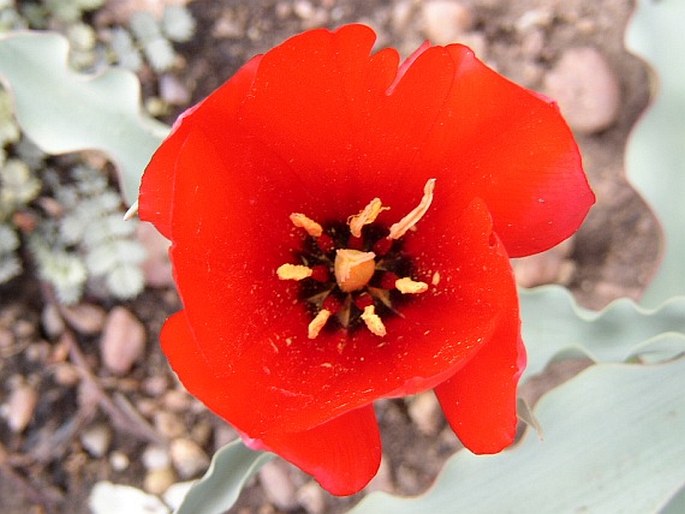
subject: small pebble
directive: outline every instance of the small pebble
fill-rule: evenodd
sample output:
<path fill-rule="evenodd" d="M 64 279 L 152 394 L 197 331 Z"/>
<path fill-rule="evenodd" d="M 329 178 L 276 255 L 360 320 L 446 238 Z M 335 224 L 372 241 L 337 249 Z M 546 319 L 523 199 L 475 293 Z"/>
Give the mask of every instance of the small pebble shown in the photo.
<path fill-rule="evenodd" d="M 186 412 L 190 407 L 192 400 L 188 393 L 183 390 L 174 389 L 166 392 L 164 395 L 163 402 L 168 409 L 175 412 Z"/>
<path fill-rule="evenodd" d="M 13 347 L 15 343 L 15 339 L 14 334 L 9 328 L 0 327 L 0 349 L 6 349 L 8 350 Z"/>
<path fill-rule="evenodd" d="M 171 463 L 171 459 L 168 450 L 163 447 L 155 445 L 149 445 L 142 454 L 142 460 L 143 464 L 147 470 L 162 469 L 168 467 Z"/>
<path fill-rule="evenodd" d="M 120 451 L 113 451 L 110 455 L 109 461 L 111 466 L 113 470 L 118 471 L 124 471 L 129 467 L 130 463 L 129 459 L 127 455 Z"/>
<path fill-rule="evenodd" d="M 208 421 L 204 420 L 198 420 L 192 427 L 190 434 L 192 439 L 202 446 L 209 442 L 209 440 L 212 434 L 212 426 Z"/>
<path fill-rule="evenodd" d="M 69 307 L 63 308 L 63 315 L 71 326 L 78 332 L 85 335 L 93 335 L 98 333 L 102 330 L 105 323 L 106 314 L 104 310 L 98 306 L 91 304 L 84 303 Z"/>
<path fill-rule="evenodd" d="M 138 411 L 143 417 L 150 418 L 154 417 L 155 413 L 159 410 L 159 406 L 158 402 L 152 399 L 145 397 L 136 399 L 135 406 Z"/>
<path fill-rule="evenodd" d="M 40 340 L 33 343 L 25 350 L 25 354 L 28 361 L 32 362 L 37 363 L 37 362 L 44 363 L 51 358 L 51 353 L 53 349 L 53 345 L 44 340 Z"/>
<path fill-rule="evenodd" d="M 298 505 L 298 501 L 296 495 L 296 489 L 289 476 L 286 465 L 283 461 L 273 460 L 263 466 L 259 473 L 260 482 L 265 492 L 266 496 L 277 508 L 287 511 L 295 509 Z"/>
<path fill-rule="evenodd" d="M 20 433 L 27 427 L 33 417 L 34 412 L 38 401 L 38 395 L 34 387 L 28 383 L 21 381 L 12 390 L 7 401 L 2 407 L 2 415 L 11 431 L 15 433 Z"/>
<path fill-rule="evenodd" d="M 297 499 L 300 505 L 306 510 L 308 514 L 323 514 L 326 510 L 327 507 L 325 494 L 319 485 L 312 481 L 310 481 L 299 489 L 297 492 Z"/>
<path fill-rule="evenodd" d="M 186 428 L 184 423 L 176 414 L 166 411 L 157 411 L 154 415 L 154 426 L 160 434 L 169 439 L 177 438 L 183 436 L 186 432 Z"/>
<path fill-rule="evenodd" d="M 36 332 L 36 328 L 35 324 L 31 321 L 24 319 L 19 319 L 14 323 L 13 329 L 15 334 L 18 339 L 28 339 L 34 337 Z"/>
<path fill-rule="evenodd" d="M 170 448 L 170 455 L 174 466 L 182 479 L 188 479 L 206 470 L 209 465 L 209 459 L 204 450 L 192 440 L 184 438 L 180 438 L 172 441 Z"/>
<path fill-rule="evenodd" d="M 41 320 L 43 328 L 50 339 L 55 339 L 62 334 L 65 328 L 65 325 L 63 320 L 56 305 L 52 303 L 48 303 L 42 311 Z"/>
<path fill-rule="evenodd" d="M 175 474 L 172 468 L 168 467 L 164 468 L 149 470 L 145 476 L 143 486 L 144 490 L 152 494 L 159 495 L 163 493 L 175 482 L 176 478 Z"/>
<path fill-rule="evenodd" d="M 421 487 L 417 470 L 410 467 L 404 464 L 400 464 L 396 471 L 396 480 L 399 488 L 404 492 L 406 491 L 409 494 L 417 494 Z"/>
<path fill-rule="evenodd" d="M 391 18 L 394 30 L 399 32 L 405 30 L 413 19 L 414 11 L 414 6 L 412 0 L 403 0 L 396 3 L 393 8 Z"/>
<path fill-rule="evenodd" d="M 160 95 L 163 100 L 169 104 L 180 106 L 187 105 L 190 101 L 190 93 L 187 89 L 175 75 L 165 74 L 161 76 L 159 83 Z"/>
<path fill-rule="evenodd" d="M 114 374 L 122 375 L 128 372 L 136 361 L 142 356 L 145 348 L 146 335 L 143 324 L 126 309 L 122 307 L 116 307 L 109 313 L 100 341 L 100 348 L 104 366 Z"/>
<path fill-rule="evenodd" d="M 586 134 L 596 133 L 607 128 L 613 124 L 618 116 L 620 104 L 620 86 L 616 76 L 601 53 L 597 49 L 590 47 L 579 47 L 566 50 L 554 67 L 545 77 L 544 86 L 544 93 L 558 101 L 561 110 L 569 124 L 575 131 Z"/>
<path fill-rule="evenodd" d="M 236 17 L 232 11 L 227 10 L 216 21 L 212 29 L 212 36 L 218 39 L 228 38 L 229 39 L 239 39 L 245 36 L 245 27 L 244 22 Z"/>
<path fill-rule="evenodd" d="M 552 11 L 544 8 L 535 9 L 527 10 L 515 23 L 516 30 L 524 34 L 532 29 L 548 28 L 552 23 L 554 18 Z"/>
<path fill-rule="evenodd" d="M 426 435 L 436 435 L 440 430 L 442 418 L 440 405 L 433 392 L 426 392 L 413 397 L 408 407 L 408 414 L 419 430 Z"/>
<path fill-rule="evenodd" d="M 235 431 L 231 426 L 227 424 L 222 425 L 218 426 L 214 429 L 214 451 L 217 451 L 227 444 L 234 440 L 238 437 Z"/>
<path fill-rule="evenodd" d="M 153 376 L 147 377 L 142 381 L 142 390 L 148 395 L 154 397 L 160 396 L 167 390 L 169 386 L 168 381 L 166 377 L 161 375 L 157 375 Z"/>
<path fill-rule="evenodd" d="M 71 364 L 66 362 L 62 362 L 54 365 L 52 372 L 54 378 L 57 384 L 68 387 L 77 384 L 80 379 L 80 375 L 77 369 Z"/>
<path fill-rule="evenodd" d="M 150 222 L 142 222 L 137 226 L 136 235 L 140 243 L 145 247 L 146 253 L 146 258 L 141 266 L 144 276 L 146 284 L 153 287 L 169 287 L 174 285 L 170 260 L 168 253 L 170 242 L 159 233 Z"/>
<path fill-rule="evenodd" d="M 474 19 L 472 13 L 468 7 L 454 0 L 429 0 L 423 3 L 422 10 L 422 15 L 424 23 L 424 31 L 426 35 L 434 44 L 443 45 L 458 42 L 463 34 L 471 30 L 474 24 Z"/>
<path fill-rule="evenodd" d="M 296 15 L 302 19 L 306 20 L 312 17 L 314 13 L 314 8 L 312 4 L 307 0 L 296 0 L 293 5 L 293 10 Z"/>
<path fill-rule="evenodd" d="M 191 488 L 195 483 L 195 481 L 187 481 L 173 484 L 163 493 L 162 497 L 165 503 L 175 510 L 179 508 Z"/>
<path fill-rule="evenodd" d="M 92 514 L 120 514 L 124 513 L 167 514 L 171 511 L 163 504 L 160 499 L 131 486 L 117 485 L 107 481 L 103 481 L 95 484 L 88 499 L 88 505 Z"/>
<path fill-rule="evenodd" d="M 110 445 L 112 438 L 112 432 L 106 425 L 98 424 L 84 431 L 80 436 L 81 444 L 88 453 L 94 457 L 99 458 L 105 455 Z"/>

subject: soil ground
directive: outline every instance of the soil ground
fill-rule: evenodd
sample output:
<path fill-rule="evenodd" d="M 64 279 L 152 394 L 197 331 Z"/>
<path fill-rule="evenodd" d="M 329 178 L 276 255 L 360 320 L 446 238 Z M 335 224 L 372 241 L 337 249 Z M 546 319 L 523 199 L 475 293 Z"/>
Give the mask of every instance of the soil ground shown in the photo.
<path fill-rule="evenodd" d="M 623 48 L 623 33 L 634 4 L 628 0 L 460 0 L 468 16 L 450 27 L 432 26 L 424 14 L 426 2 L 369 0 L 298 0 L 222 1 L 196 0 L 188 4 L 198 23 L 196 37 L 180 49 L 186 64 L 176 75 L 194 103 L 209 94 L 253 54 L 263 52 L 291 35 L 316 25 L 336 26 L 349 22 L 364 22 L 377 29 L 380 46 L 395 46 L 407 55 L 433 31 L 459 29 L 460 39 L 471 45 L 486 62 L 514 80 L 534 89 L 544 89 L 547 77 L 570 47 L 592 47 L 604 58 L 618 86 L 618 110 L 604 129 L 576 133 L 598 201 L 581 230 L 564 248 L 516 264 L 521 282 L 530 285 L 557 281 L 568 285 L 582 304 L 597 309 L 618 296 L 638 297 L 656 267 L 660 243 L 659 227 L 645 204 L 624 178 L 623 157 L 627 136 L 649 100 L 647 67 Z M 34 512 L 85 513 L 92 484 L 104 480 L 150 489 L 160 488 L 141 457 L 150 446 L 168 449 L 169 439 L 184 438 L 196 442 L 208 456 L 236 434 L 181 390 L 158 348 L 157 337 L 165 317 L 181 307 L 173 287 L 151 288 L 125 307 L 146 325 L 146 351 L 129 373 L 118 377 L 103 367 L 98 345 L 105 316 L 116 304 L 87 298 L 75 315 L 48 309 L 50 295 L 29 272 L 0 289 L 0 326 L 8 344 L 0 344 L 0 403 L 7 404 L 10 389 L 19 382 L 30 384 L 39 393 L 30 423 L 18 434 L 0 420 L 0 511 L 7 514 Z M 369 489 L 382 489 L 405 495 L 418 494 L 431 484 L 445 459 L 459 447 L 432 400 L 419 397 L 408 400 L 385 400 L 377 406 L 384 442 L 384 462 L 380 474 Z M 321 491 L 308 477 L 280 461 L 254 479 L 232 511 L 243 514 L 343 512 L 363 494 L 350 498 L 334 498 Z M 533 399 L 586 364 L 574 362 L 554 369 L 523 391 Z M 88 446 L 83 435 L 104 432 L 106 441 L 101 452 Z M 167 467 L 166 480 L 181 480 L 179 468 Z M 130 2 L 111 0 L 103 9 L 114 9 Z M 144 81 L 146 94 L 156 93 L 156 82 Z M 53 320 L 69 320 L 62 328 L 50 324 Z"/>

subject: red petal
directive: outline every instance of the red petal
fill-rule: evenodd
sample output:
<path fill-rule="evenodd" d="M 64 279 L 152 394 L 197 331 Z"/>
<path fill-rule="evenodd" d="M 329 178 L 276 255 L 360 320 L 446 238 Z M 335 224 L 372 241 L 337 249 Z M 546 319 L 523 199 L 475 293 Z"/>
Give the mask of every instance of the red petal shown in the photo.
<path fill-rule="evenodd" d="M 237 71 L 234 76 L 213 93 L 211 97 L 184 112 L 175 123 L 170 134 L 152 157 L 141 180 L 139 200 L 139 215 L 142 220 L 149 221 L 169 240 L 172 236 L 172 212 L 174 192 L 176 185 L 178 155 L 186 145 L 186 140 L 190 132 L 196 129 L 193 113 L 200 109 L 208 116 L 215 116 L 214 120 L 225 123 L 237 109 L 237 105 L 242 101 L 255 76 L 261 57 L 257 55 Z M 223 115 L 229 115 L 223 120 L 218 119 Z"/>
<path fill-rule="evenodd" d="M 231 218 L 232 210 L 217 216 L 214 210 L 221 204 L 222 191 L 229 190 L 208 180 L 199 185 L 198 199 L 191 193 L 186 200 L 195 213 L 191 223 L 176 230 L 178 241 L 172 252 L 180 292 L 190 321 L 211 374 L 222 379 L 231 396 L 221 395 L 218 405 L 216 387 L 189 386 L 190 391 L 251 437 L 263 439 L 274 430 L 300 431 L 319 424 L 381 397 L 407 394 L 434 387 L 461 367 L 492 334 L 501 309 L 515 307 L 514 284 L 506 254 L 500 246 L 490 246 L 491 222 L 483 202 L 476 202 L 464 213 L 456 205 L 436 199 L 432 219 L 422 220 L 420 229 L 405 241 L 409 254 L 417 255 L 417 264 L 423 275 L 415 277 L 430 282 L 433 272 L 440 271 L 442 284 L 399 309 L 404 316 L 387 319 L 388 337 L 381 339 L 362 328 L 347 335 L 340 331 L 324 332 L 314 342 L 306 337 L 306 327 L 312 317 L 295 299 L 298 285 L 277 280 L 274 269 L 288 258 L 287 247 L 294 244 L 281 220 L 268 218 L 267 235 L 273 225 L 281 226 L 284 235 L 261 238 L 251 219 Z M 178 360 L 173 348 L 165 349 L 170 361 Z M 188 368 L 186 374 L 206 373 Z M 212 156 L 210 149 L 204 149 L 205 158 Z M 255 230 L 251 238 L 244 235 Z"/>
<path fill-rule="evenodd" d="M 545 250 L 567 238 L 579 227 L 594 199 L 582 168 L 580 155 L 569 128 L 560 115 L 557 106 L 538 95 L 512 83 L 485 66 L 464 46 L 452 45 L 446 48 L 455 68 L 454 81 L 425 144 L 413 164 L 416 168 L 432 172 L 442 186 L 460 193 L 454 197 L 468 199 L 474 195 L 484 198 L 493 217 L 495 230 L 505 245 L 510 256 L 517 257 Z M 438 67 L 430 71 L 431 75 L 443 72 Z"/>
<path fill-rule="evenodd" d="M 374 35 L 366 26 L 347 26 L 334 33 L 323 30 L 307 32 L 266 53 L 249 97 L 241 109 L 241 127 L 260 138 L 264 146 L 283 158 L 304 183 L 319 191 L 314 200 L 327 200 L 323 213 L 334 218 L 362 208 L 375 194 L 392 200 L 393 209 L 403 212 L 413 207 L 409 196 L 431 177 L 439 177 L 438 185 L 455 193 L 453 201 L 469 202 L 475 195 L 485 199 L 492 214 L 496 230 L 511 256 L 520 256 L 544 250 L 566 238 L 579 227 L 594 199 L 582 170 L 580 156 L 571 133 L 554 104 L 540 96 L 514 84 L 482 65 L 465 46 L 422 48 L 411 59 L 411 65 L 398 72 L 396 52 L 387 49 L 369 57 Z M 335 187 L 336 195 L 332 199 L 324 185 Z"/>
<path fill-rule="evenodd" d="M 369 405 L 347 413 L 328 422 L 303 432 L 287 433 L 276 431 L 269 432 L 256 444 L 280 455 L 316 478 L 323 487 L 334 495 L 347 495 L 356 493 L 366 485 L 375 474 L 379 466 L 381 454 L 381 440 L 373 408 Z M 252 398 L 249 381 L 241 384 L 227 383 L 223 378 L 212 373 L 194 337 L 184 312 L 179 312 L 171 317 L 165 325 L 161 337 L 163 348 L 170 358 L 170 363 L 189 391 L 213 391 L 212 395 L 202 397 L 207 405 L 220 415 L 224 415 L 227 406 L 237 403 L 246 403 L 245 399 Z"/>
<path fill-rule="evenodd" d="M 424 135 L 428 132 L 440 110 L 452 82 L 452 61 L 439 49 L 428 49 L 409 67 L 389 96 L 387 92 L 398 73 L 398 55 L 393 49 L 387 49 L 369 56 L 375 36 L 367 26 L 351 25 L 334 32 L 323 30 L 307 32 L 268 52 L 264 57 L 252 90 L 240 113 L 242 131 L 258 136 L 264 148 L 270 150 L 288 164 L 311 196 L 312 206 L 323 219 L 343 220 L 362 209 L 374 196 L 379 196 L 397 212 L 407 212 L 415 206 L 415 192 L 421 190 L 429 175 L 411 165 Z M 434 68 L 447 65 L 445 72 L 432 76 Z"/>
<path fill-rule="evenodd" d="M 373 407 L 369 405 L 342 415 L 324 424 L 303 432 L 292 433 L 270 434 L 263 441 L 267 448 L 288 460 L 316 478 L 323 488 L 335 495 L 351 495 L 362 489 L 375 475 L 380 464 L 381 454 L 381 444 L 380 435 Z"/>
<path fill-rule="evenodd" d="M 460 370 L 450 379 L 436 387 L 435 391 L 449 424 L 465 446 L 474 453 L 481 454 L 497 453 L 512 443 L 516 435 L 517 419 L 516 407 L 517 399 L 516 393 L 518 380 L 525 366 L 525 351 L 520 336 L 520 325 L 517 313 L 513 311 L 504 313 L 496 331 L 491 339 L 464 368 Z"/>

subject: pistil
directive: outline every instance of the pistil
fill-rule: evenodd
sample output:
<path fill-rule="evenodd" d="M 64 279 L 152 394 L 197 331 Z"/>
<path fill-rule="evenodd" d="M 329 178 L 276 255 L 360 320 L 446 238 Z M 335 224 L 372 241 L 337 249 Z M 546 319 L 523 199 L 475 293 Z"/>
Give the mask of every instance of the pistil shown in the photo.
<path fill-rule="evenodd" d="M 372 252 L 362 252 L 358 250 L 348 249 L 337 249 L 334 265 L 334 272 L 338 286 L 342 291 L 347 293 L 364 288 L 368 283 L 375 271 L 375 254 Z"/>
<path fill-rule="evenodd" d="M 373 334 L 379 337 L 386 337 L 387 331 L 381 316 L 402 316 L 401 310 L 402 296 L 425 293 L 429 288 L 429 283 L 414 280 L 410 277 L 411 266 L 406 255 L 402 252 L 403 245 L 397 241 L 416 226 L 426 213 L 432 203 L 435 184 L 435 179 L 429 179 L 425 184 L 422 197 L 416 207 L 386 231 L 375 223 L 379 215 L 390 207 L 384 206 L 379 198 L 373 198 L 359 213 L 348 218 L 346 227 L 338 225 L 325 226 L 301 213 L 291 213 L 290 220 L 294 226 L 303 229 L 309 237 L 298 257 L 301 264 L 282 264 L 276 271 L 279 279 L 303 281 L 301 298 L 306 300 L 312 311 L 313 317 L 307 328 L 308 339 L 316 339 L 328 323 L 334 323 L 344 330 L 356 330 L 361 323 Z M 430 282 L 433 287 L 437 287 L 441 276 L 435 271 Z"/>

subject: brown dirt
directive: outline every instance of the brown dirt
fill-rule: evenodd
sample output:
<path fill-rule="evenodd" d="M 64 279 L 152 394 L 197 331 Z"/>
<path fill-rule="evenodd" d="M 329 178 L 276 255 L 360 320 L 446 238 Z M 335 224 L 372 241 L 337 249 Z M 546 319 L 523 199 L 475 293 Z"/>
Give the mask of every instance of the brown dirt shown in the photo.
<path fill-rule="evenodd" d="M 0 403 L 6 402 L 13 382 L 24 380 L 35 388 L 39 395 L 31 423 L 18 434 L 0 420 L 0 510 L 6 514 L 33 512 L 85 513 L 91 486 L 103 479 L 143 487 L 146 470 L 141 461 L 142 452 L 154 437 L 165 439 L 154 419 L 161 412 L 169 412 L 182 423 L 184 433 L 200 443 L 209 454 L 234 434 L 227 427 L 179 389 L 156 344 L 164 317 L 180 307 L 174 290 L 151 289 L 126 306 L 146 324 L 149 341 L 145 355 L 127 376 L 115 377 L 102 367 L 98 350 L 99 329 L 89 334 L 71 326 L 50 334 L 40 316 L 50 298 L 34 276 L 27 274 L 0 289 L 0 331 L 11 338 L 0 339 Z M 599 308 L 617 296 L 638 296 L 655 269 L 659 245 L 658 226 L 644 203 L 624 180 L 623 157 L 627 135 L 649 99 L 647 75 L 644 65 L 622 48 L 623 31 L 633 4 L 627 0 L 521 0 L 462 0 L 474 17 L 466 39 L 482 46 L 486 60 L 503 73 L 531 88 L 541 88 L 546 73 L 569 46 L 593 46 L 601 52 L 619 81 L 622 100 L 616 120 L 602 132 L 578 136 L 587 170 L 599 200 L 579 233 L 561 257 L 552 254 L 537 260 L 528 282 L 567 282 L 583 305 Z M 190 6 L 198 21 L 197 37 L 182 49 L 187 65 L 177 74 L 196 102 L 227 78 L 252 55 L 264 51 L 289 36 L 313 25 L 335 26 L 356 20 L 370 23 L 379 33 L 382 46 L 396 46 L 406 53 L 426 37 L 419 13 L 421 2 L 405 1 L 411 12 L 404 24 L 396 21 L 400 3 L 380 0 L 257 1 L 253 2 L 196 0 Z M 435 426 L 419 429 L 409 401 L 379 401 L 378 412 L 382 428 L 386 470 L 376 484 L 399 494 L 415 494 L 428 488 L 445 459 L 459 446 L 439 413 L 428 413 Z M 258 478 L 248 488 L 232 512 L 265 514 L 283 511 L 267 498 Z M 532 48 L 516 30 L 517 19 L 533 10 L 550 12 L 552 17 L 540 28 L 542 47 Z M 103 456 L 97 458 L 84 449 L 80 434 L 98 424 L 108 426 L 112 437 Z M 323 494 L 326 512 L 342 512 L 358 498 L 340 499 Z M 310 479 L 288 467 L 286 474 L 296 490 Z M 124 454 L 130 465 L 118 471 L 112 462 Z M 550 384 L 542 379 L 529 394 L 534 398 Z M 121 397 L 138 415 L 131 415 L 121 404 Z M 538 271 L 546 266 L 545 259 L 551 263 L 552 274 Z M 108 311 L 114 304 L 100 301 L 99 306 Z M 307 512 L 295 503 L 290 512 Z M 146 83 L 146 91 L 154 92 L 155 83 Z"/>

